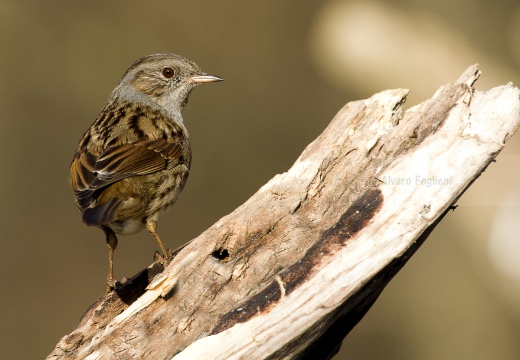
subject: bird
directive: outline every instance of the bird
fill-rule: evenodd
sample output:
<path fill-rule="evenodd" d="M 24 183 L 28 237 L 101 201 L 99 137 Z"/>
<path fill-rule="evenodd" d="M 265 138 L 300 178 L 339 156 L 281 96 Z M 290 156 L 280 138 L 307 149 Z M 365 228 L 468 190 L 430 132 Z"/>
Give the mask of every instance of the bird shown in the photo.
<path fill-rule="evenodd" d="M 193 62 L 179 55 L 168 53 L 159 53 L 143 57 L 133 63 L 124 74 L 119 83 L 112 92 L 107 102 L 94 122 L 81 138 L 71 164 L 69 182 L 74 194 L 76 204 L 82 215 L 83 222 L 90 226 L 96 226 L 103 230 L 109 250 L 109 268 L 107 276 L 107 293 L 114 289 L 117 281 L 113 272 L 114 252 L 118 243 L 117 235 L 132 235 L 146 228 L 155 238 L 162 252 L 161 260 L 166 264 L 171 261 L 171 253 L 167 250 L 157 232 L 157 218 L 175 203 L 188 178 L 192 156 L 189 136 L 181 113 L 193 88 L 201 84 L 222 81 L 220 77 L 205 73 Z"/>

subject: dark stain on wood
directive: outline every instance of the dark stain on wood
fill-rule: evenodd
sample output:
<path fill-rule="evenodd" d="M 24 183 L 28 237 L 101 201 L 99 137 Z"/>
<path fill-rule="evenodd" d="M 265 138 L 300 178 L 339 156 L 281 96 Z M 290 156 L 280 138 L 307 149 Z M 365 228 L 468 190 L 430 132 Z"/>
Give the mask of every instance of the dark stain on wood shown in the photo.
<path fill-rule="evenodd" d="M 238 323 L 245 322 L 256 315 L 267 311 L 282 298 L 282 283 L 284 288 L 284 294 L 288 295 L 302 284 L 311 276 L 313 268 L 322 262 L 325 256 L 336 251 L 345 245 L 349 239 L 363 229 L 381 208 L 384 199 L 380 188 L 370 188 L 343 213 L 336 224 L 324 232 L 316 243 L 308 249 L 302 259 L 280 272 L 270 284 L 258 293 L 254 295 L 239 307 L 225 314 L 211 331 L 212 335 L 223 331 Z"/>
<path fill-rule="evenodd" d="M 280 274 L 285 287 L 285 294 L 289 294 L 307 279 L 312 268 L 322 261 L 323 256 L 336 251 L 343 246 L 354 235 L 367 225 L 377 212 L 383 203 L 383 197 L 380 188 L 373 188 L 368 190 L 349 207 L 342 215 L 337 223 L 325 231 L 317 242 L 311 246 L 303 258 Z"/>
<path fill-rule="evenodd" d="M 279 284 L 275 281 L 273 281 L 265 288 L 261 292 L 254 295 L 242 306 L 232 310 L 223 316 L 213 329 L 211 335 L 216 334 L 229 328 L 235 324 L 245 322 L 257 314 L 267 311 L 281 299 L 281 290 Z"/>

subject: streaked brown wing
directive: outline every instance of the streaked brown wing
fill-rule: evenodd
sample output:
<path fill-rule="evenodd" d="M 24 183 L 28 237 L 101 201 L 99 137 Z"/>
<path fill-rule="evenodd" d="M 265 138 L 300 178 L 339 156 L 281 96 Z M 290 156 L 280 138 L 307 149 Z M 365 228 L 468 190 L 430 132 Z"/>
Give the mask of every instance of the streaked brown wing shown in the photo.
<path fill-rule="evenodd" d="M 152 173 L 176 166 L 181 161 L 182 153 L 181 145 L 175 142 L 171 143 L 162 138 L 152 141 L 141 141 L 107 148 L 104 152 L 97 156 L 86 151 L 77 153 L 71 166 L 70 183 L 76 197 L 77 203 L 81 211 L 87 209 L 90 205 L 107 186 L 125 178 Z"/>

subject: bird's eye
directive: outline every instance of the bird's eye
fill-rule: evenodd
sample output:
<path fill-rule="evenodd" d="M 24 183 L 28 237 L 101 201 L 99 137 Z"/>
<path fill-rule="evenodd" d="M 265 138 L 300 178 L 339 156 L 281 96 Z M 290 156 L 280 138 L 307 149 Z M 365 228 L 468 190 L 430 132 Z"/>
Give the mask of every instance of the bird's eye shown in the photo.
<path fill-rule="evenodd" d="M 164 77 L 169 78 L 173 77 L 175 74 L 174 70 L 172 68 L 168 67 L 167 67 L 163 69 L 162 73 Z"/>

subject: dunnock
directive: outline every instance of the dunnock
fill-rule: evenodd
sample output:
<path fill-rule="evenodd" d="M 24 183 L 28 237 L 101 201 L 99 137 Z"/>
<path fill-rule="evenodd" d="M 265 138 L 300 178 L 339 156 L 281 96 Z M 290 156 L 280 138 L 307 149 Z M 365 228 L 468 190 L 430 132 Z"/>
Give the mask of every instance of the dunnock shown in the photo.
<path fill-rule="evenodd" d="M 216 76 L 206 74 L 192 61 L 174 54 L 153 54 L 137 60 L 126 72 L 112 93 L 107 103 L 95 121 L 81 139 L 70 168 L 70 185 L 74 192 L 76 203 L 86 224 L 100 227 L 104 231 L 109 249 L 109 269 L 107 277 L 107 292 L 114 288 L 116 280 L 113 274 L 113 255 L 118 242 L 116 234 L 127 235 L 137 233 L 145 227 L 156 239 L 167 263 L 171 258 L 155 229 L 158 216 L 174 204 L 188 177 L 191 160 L 191 150 L 188 134 L 180 112 L 186 104 L 191 90 L 199 84 L 224 80 Z"/>

